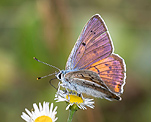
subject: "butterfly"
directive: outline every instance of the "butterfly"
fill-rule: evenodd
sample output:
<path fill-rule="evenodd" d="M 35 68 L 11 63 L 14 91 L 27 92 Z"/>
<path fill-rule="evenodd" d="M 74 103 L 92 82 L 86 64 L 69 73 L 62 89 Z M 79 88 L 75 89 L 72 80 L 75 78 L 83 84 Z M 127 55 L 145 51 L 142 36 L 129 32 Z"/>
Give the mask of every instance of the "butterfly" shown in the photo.
<path fill-rule="evenodd" d="M 124 60 L 118 55 L 113 53 L 113 46 L 111 38 L 105 23 L 99 14 L 95 14 L 95 15 L 91 17 L 84 27 L 80 35 L 69 56 L 66 65 L 65 70 L 61 70 L 60 69 L 58 73 L 56 73 L 56 77 L 62 82 L 61 86 L 67 89 L 73 90 L 80 94 L 84 93 L 91 96 L 100 98 L 104 98 L 111 101 L 114 100 L 121 100 L 120 96 L 123 92 L 123 86 L 125 85 L 126 73 L 126 66 Z"/>

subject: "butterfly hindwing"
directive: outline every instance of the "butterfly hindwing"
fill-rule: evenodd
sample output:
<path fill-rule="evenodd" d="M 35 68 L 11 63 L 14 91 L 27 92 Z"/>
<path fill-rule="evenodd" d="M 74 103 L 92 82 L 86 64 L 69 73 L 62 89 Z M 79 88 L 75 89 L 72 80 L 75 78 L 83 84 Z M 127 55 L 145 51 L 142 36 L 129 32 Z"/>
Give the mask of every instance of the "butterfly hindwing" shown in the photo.
<path fill-rule="evenodd" d="M 89 67 L 87 69 L 92 71 L 98 73 L 103 82 L 104 82 L 111 91 L 112 92 L 118 94 L 124 93 L 123 92 L 123 87 L 125 83 L 125 71 L 126 73 L 125 63 L 123 59 L 117 55 L 116 54 L 112 54 L 112 55 L 108 57 L 93 64 Z"/>
<path fill-rule="evenodd" d="M 66 69 L 84 69 L 90 65 L 95 61 L 103 59 L 107 57 L 112 53 L 113 49 L 112 43 L 108 32 L 104 22 L 102 18 L 98 15 L 96 14 L 88 21 L 80 35 L 70 55 L 66 64 Z"/>

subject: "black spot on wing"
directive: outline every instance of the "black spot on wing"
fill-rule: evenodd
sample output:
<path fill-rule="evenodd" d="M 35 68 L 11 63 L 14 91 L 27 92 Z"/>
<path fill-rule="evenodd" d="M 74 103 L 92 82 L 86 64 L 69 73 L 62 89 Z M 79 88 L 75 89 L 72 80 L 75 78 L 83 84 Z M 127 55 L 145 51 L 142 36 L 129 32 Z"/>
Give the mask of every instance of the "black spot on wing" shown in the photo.
<path fill-rule="evenodd" d="M 112 68 L 110 65 L 109 67 L 110 71 Z"/>
<path fill-rule="evenodd" d="M 96 34 L 96 32 L 92 30 L 90 32 L 92 33 L 93 31 L 93 34 Z"/>
<path fill-rule="evenodd" d="M 100 72 L 98 68 L 94 66 L 94 67 L 98 72 L 99 74 Z"/>
<path fill-rule="evenodd" d="M 85 46 L 86 45 L 83 41 L 82 45 Z"/>
<path fill-rule="evenodd" d="M 94 50 L 93 53 L 96 53 L 96 50 Z"/>

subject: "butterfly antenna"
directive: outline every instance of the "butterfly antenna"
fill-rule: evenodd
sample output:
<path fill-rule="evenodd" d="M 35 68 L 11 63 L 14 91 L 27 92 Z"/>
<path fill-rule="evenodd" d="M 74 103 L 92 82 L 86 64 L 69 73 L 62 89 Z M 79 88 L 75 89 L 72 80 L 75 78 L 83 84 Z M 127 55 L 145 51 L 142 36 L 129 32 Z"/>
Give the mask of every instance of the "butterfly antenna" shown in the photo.
<path fill-rule="evenodd" d="M 45 76 L 39 77 L 38 76 L 37 80 L 45 78 L 52 75 L 56 74 L 56 72 Z"/>
<path fill-rule="evenodd" d="M 32 58 L 35 59 L 37 61 L 49 66 L 54 68 L 60 71 L 60 69 L 54 66 L 47 63 L 43 62 L 39 60 L 35 57 Z M 45 77 L 45 76 L 44 75 L 44 77 Z M 46 75 L 46 77 L 47 77 L 47 76 Z"/>

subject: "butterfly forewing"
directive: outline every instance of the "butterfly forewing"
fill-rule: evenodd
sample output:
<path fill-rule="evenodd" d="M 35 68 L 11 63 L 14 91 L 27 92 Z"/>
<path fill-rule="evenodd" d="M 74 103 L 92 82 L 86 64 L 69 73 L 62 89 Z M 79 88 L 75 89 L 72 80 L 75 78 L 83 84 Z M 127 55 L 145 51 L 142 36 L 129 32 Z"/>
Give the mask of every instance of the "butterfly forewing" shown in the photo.
<path fill-rule="evenodd" d="M 109 35 L 107 31 L 107 27 L 106 27 L 104 22 L 102 18 L 98 15 L 94 15 L 87 23 L 84 28 L 79 37 L 76 44 L 75 45 L 69 57 L 66 65 L 66 69 L 81 69 L 90 64 L 93 62 L 93 63 L 99 59 L 99 60 L 103 59 L 107 57 L 111 54 L 113 50 L 111 40 Z"/>
<path fill-rule="evenodd" d="M 98 73 L 100 77 L 107 86 L 113 93 L 120 94 L 123 92 L 123 87 L 125 83 L 125 72 L 126 72 L 124 60 L 117 55 L 113 54 L 112 55 L 108 57 L 93 64 L 89 67 L 87 69 L 92 71 Z"/>

